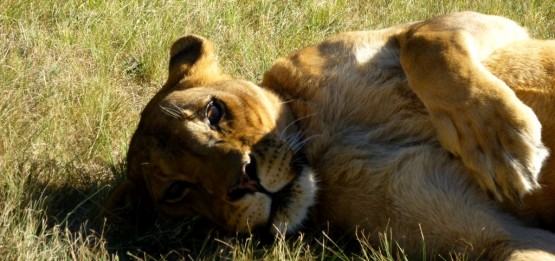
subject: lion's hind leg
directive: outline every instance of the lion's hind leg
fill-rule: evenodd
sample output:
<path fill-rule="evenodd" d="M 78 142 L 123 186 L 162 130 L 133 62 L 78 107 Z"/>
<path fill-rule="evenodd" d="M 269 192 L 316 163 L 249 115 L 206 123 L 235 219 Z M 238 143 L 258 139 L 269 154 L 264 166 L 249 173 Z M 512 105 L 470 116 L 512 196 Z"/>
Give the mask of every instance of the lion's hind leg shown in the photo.
<path fill-rule="evenodd" d="M 400 240 L 402 244 L 411 247 L 406 251 L 412 254 L 419 251 L 419 247 L 424 243 L 427 253 L 464 253 L 472 258 L 482 258 L 486 260 L 520 260 L 524 257 L 528 257 L 532 260 L 555 260 L 555 234 L 540 229 L 529 227 L 508 213 L 503 211 L 480 190 L 467 174 L 467 168 L 452 158 L 440 148 L 422 146 L 413 150 L 407 150 L 399 156 L 396 171 L 388 185 L 394 211 L 389 225 L 393 228 L 396 240 Z"/>

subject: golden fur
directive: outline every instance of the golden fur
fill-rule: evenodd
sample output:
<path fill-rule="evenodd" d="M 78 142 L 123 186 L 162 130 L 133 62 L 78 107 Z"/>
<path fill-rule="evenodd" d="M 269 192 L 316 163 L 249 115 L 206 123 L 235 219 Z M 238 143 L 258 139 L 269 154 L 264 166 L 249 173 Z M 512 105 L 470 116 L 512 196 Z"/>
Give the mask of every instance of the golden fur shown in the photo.
<path fill-rule="evenodd" d="M 193 34 L 177 40 L 172 47 L 168 81 L 145 108 L 128 150 L 128 177 L 113 193 L 108 203 L 111 210 L 124 209 L 146 216 L 154 210 L 175 217 L 199 214 L 232 231 L 247 231 L 258 228 L 272 231 L 293 232 L 301 229 L 304 222 L 325 223 L 344 231 L 361 230 L 377 241 L 377 232 L 389 229 L 394 239 L 411 255 L 422 250 L 422 235 L 428 253 L 458 251 L 490 259 L 555 259 L 555 234 L 532 226 L 554 229 L 555 223 L 555 165 L 546 148 L 555 149 L 555 42 L 529 39 L 525 30 L 508 19 L 468 12 L 440 16 L 426 21 L 405 24 L 381 30 L 340 34 L 281 59 L 266 73 L 260 86 L 220 73 L 211 42 Z"/>

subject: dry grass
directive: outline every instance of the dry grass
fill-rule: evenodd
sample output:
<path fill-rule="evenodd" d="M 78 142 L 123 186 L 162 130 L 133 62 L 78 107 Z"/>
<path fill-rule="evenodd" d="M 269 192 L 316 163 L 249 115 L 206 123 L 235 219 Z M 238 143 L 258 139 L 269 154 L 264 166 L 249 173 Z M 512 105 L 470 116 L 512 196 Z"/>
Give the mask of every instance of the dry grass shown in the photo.
<path fill-rule="evenodd" d="M 461 10 L 473 10 L 507 16 L 531 28 L 532 35 L 543 38 L 555 38 L 555 3 L 551 1 L 508 1 L 502 0 L 480 1 L 393 1 L 387 0 L 365 1 L 302 1 L 215 1 L 110 1 L 4 0 L 0 5 L 0 204 L 0 255 L 4 260 L 81 259 L 263 259 L 339 259 L 402 259 L 394 245 L 383 243 L 382 252 L 366 245 L 363 240 L 351 242 L 328 238 L 325 234 L 308 235 L 268 244 L 254 236 L 244 237 L 225 234 L 205 228 L 203 221 L 187 220 L 176 223 L 158 224 L 146 232 L 106 230 L 100 215 L 103 201 L 125 171 L 124 161 L 128 142 L 137 122 L 140 110 L 165 79 L 168 49 L 173 40 L 184 34 L 194 33 L 210 37 L 219 47 L 220 59 L 226 72 L 256 82 L 276 58 L 339 31 L 386 27 L 401 22 L 426 18 L 443 13 Z"/>

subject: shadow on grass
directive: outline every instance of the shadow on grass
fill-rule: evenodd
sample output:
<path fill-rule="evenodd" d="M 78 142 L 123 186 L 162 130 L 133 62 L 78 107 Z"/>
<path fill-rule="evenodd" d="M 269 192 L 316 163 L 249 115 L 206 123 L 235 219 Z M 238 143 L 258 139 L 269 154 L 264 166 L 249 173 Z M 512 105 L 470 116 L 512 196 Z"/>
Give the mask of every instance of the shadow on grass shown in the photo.
<path fill-rule="evenodd" d="M 310 229 L 313 233 L 289 236 L 284 240 L 275 240 L 271 236 L 259 234 L 251 235 L 238 235 L 223 231 L 206 219 L 199 217 L 177 220 L 157 216 L 152 224 L 136 224 L 125 221 L 117 222 L 107 222 L 104 208 L 105 202 L 113 188 L 125 177 L 125 164 L 98 164 L 94 167 L 67 167 L 53 166 L 54 163 L 43 163 L 44 167 L 70 170 L 68 177 L 73 177 L 61 182 L 45 182 L 44 177 L 40 179 L 29 178 L 26 183 L 35 192 L 30 199 L 41 202 L 46 216 L 46 230 L 58 226 L 69 232 L 72 238 L 86 238 L 85 242 L 95 248 L 99 246 L 122 260 L 187 260 L 210 259 L 268 259 L 268 255 L 276 257 L 281 253 L 275 253 L 276 245 L 294 248 L 306 255 L 317 258 L 327 257 L 331 252 L 337 259 L 338 253 L 348 258 L 349 253 L 356 252 L 358 244 L 341 239 L 325 246 L 324 241 L 331 242 L 320 230 Z M 104 173 L 105 178 L 98 178 L 99 173 Z"/>

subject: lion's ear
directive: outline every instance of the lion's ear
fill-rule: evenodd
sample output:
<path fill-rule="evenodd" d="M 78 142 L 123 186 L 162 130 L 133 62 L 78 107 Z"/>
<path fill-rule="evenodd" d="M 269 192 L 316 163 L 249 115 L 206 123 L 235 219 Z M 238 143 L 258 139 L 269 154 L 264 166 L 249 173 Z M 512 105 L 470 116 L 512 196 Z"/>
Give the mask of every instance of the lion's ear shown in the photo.
<path fill-rule="evenodd" d="M 147 193 L 140 188 L 136 183 L 129 179 L 125 179 L 125 181 L 118 186 L 111 194 L 106 203 L 107 218 L 114 223 L 130 223 L 139 227 L 144 227 L 150 224 L 153 224 L 156 217 L 153 205 Z"/>
<path fill-rule="evenodd" d="M 227 76 L 221 73 L 214 50 L 214 46 L 211 41 L 196 35 L 189 35 L 181 38 L 174 42 L 171 48 L 170 53 L 169 71 L 168 80 L 165 86 L 167 88 L 173 86 L 180 81 L 184 80 L 190 85 L 201 85 L 213 81 L 227 77 Z"/>

